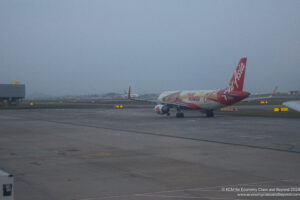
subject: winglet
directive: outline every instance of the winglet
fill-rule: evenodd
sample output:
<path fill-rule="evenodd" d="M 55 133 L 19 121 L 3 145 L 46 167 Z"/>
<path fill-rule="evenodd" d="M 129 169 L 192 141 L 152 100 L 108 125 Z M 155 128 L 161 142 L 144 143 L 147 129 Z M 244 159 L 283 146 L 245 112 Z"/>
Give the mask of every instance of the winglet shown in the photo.
<path fill-rule="evenodd" d="M 275 86 L 275 87 L 272 93 L 271 97 L 273 97 L 275 94 L 278 88 L 278 86 Z"/>
<path fill-rule="evenodd" d="M 131 99 L 131 86 L 129 86 L 128 95 L 128 99 Z"/>

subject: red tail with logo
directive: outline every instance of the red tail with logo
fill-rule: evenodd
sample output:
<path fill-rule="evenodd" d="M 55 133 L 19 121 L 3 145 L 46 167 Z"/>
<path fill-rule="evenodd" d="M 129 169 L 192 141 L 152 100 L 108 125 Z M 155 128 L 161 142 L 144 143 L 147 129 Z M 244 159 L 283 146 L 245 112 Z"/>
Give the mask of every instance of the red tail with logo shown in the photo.
<path fill-rule="evenodd" d="M 131 99 L 131 86 L 129 86 L 128 95 L 128 99 Z"/>
<path fill-rule="evenodd" d="M 225 91 L 226 93 L 230 93 L 232 91 L 242 91 L 243 89 L 244 79 L 246 67 L 247 58 L 246 57 L 242 57 L 244 58 L 241 58 L 235 71 L 230 81 L 228 86 Z"/>

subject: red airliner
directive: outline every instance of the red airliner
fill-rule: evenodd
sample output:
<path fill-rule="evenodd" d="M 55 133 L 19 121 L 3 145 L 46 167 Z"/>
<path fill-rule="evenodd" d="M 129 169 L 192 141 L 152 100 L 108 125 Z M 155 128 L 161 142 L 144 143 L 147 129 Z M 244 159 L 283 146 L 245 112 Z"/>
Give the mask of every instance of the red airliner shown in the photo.
<path fill-rule="evenodd" d="M 225 89 L 217 90 L 205 90 L 171 91 L 167 91 L 160 94 L 157 100 L 152 100 L 138 99 L 132 98 L 130 94 L 131 90 L 129 86 L 128 98 L 137 101 L 144 101 L 158 104 L 154 108 L 156 113 L 161 115 L 166 114 L 168 117 L 170 114 L 170 108 L 176 108 L 177 110 L 176 117 L 180 118 L 185 116 L 182 110 L 199 110 L 205 113 L 207 117 L 213 117 L 214 115 L 213 111 L 222 107 L 228 106 L 236 103 L 247 98 L 250 94 L 249 92 L 243 91 L 244 80 L 246 67 L 247 57 L 241 58 L 231 79 L 228 85 Z M 261 97 L 251 98 L 251 100 L 255 100 L 264 98 L 269 98 L 273 96 L 273 94 L 268 97 Z"/>

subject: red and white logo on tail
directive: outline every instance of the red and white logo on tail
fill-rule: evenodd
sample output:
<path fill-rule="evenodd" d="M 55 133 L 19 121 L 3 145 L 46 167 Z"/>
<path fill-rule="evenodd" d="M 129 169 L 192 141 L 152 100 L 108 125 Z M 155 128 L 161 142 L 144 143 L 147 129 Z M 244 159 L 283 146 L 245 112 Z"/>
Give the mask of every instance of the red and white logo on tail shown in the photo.
<path fill-rule="evenodd" d="M 246 57 L 242 57 L 244 58 L 241 58 L 237 67 L 230 81 L 228 86 L 225 90 L 224 93 L 227 94 L 231 92 L 232 91 L 242 91 L 243 89 L 244 79 L 246 67 L 247 58 Z"/>

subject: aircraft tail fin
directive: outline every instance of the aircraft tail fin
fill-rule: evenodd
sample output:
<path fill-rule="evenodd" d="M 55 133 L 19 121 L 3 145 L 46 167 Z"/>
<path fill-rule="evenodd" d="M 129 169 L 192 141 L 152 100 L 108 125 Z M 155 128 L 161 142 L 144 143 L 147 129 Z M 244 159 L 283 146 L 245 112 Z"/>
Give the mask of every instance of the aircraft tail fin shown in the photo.
<path fill-rule="evenodd" d="M 237 91 L 241 91 L 243 90 L 244 80 L 245 73 L 246 67 L 247 58 L 246 57 L 242 57 L 244 58 L 241 58 L 232 77 L 227 88 L 226 87 L 226 92 Z"/>
<path fill-rule="evenodd" d="M 276 93 L 278 88 L 278 86 L 275 86 L 275 87 L 271 95 L 272 98 Z"/>
<path fill-rule="evenodd" d="M 131 99 L 131 86 L 129 86 L 128 95 L 128 99 Z"/>

